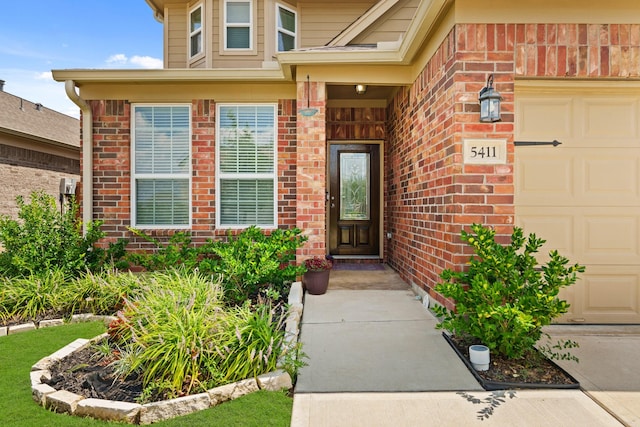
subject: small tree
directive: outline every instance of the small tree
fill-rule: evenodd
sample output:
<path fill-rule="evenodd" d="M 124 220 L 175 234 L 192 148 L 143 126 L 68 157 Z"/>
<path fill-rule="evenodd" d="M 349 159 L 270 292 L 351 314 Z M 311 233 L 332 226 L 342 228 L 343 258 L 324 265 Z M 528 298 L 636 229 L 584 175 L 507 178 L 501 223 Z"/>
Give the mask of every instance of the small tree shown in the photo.
<path fill-rule="evenodd" d="M 441 277 L 444 282 L 437 285 L 434 289 L 444 296 L 452 299 L 457 303 L 454 311 L 440 306 L 435 308 L 436 314 L 442 317 L 442 323 L 437 326 L 460 336 L 475 337 L 492 350 L 508 358 L 520 358 L 535 345 L 542 335 L 542 327 L 551 323 L 553 319 L 567 312 L 569 304 L 558 297 L 559 290 L 576 282 L 578 273 L 584 272 L 584 267 L 577 264 L 568 266 L 570 260 L 551 250 L 549 262 L 539 268 L 534 255 L 545 242 L 532 234 L 525 239 L 521 228 L 515 227 L 511 237 L 511 244 L 503 246 L 495 241 L 495 231 L 475 223 L 471 227 L 472 233 L 461 232 L 461 239 L 472 247 L 477 257 L 471 257 L 468 270 L 457 272 L 447 269 L 442 272 Z"/>
<path fill-rule="evenodd" d="M 0 244 L 4 248 L 0 255 L 0 274 L 11 276 L 19 276 L 43 273 L 57 268 L 67 274 L 73 275 L 90 267 L 88 258 L 94 259 L 96 256 L 86 256 L 92 252 L 94 243 L 105 235 L 100 229 L 101 221 L 94 221 L 88 224 L 87 234 L 83 236 L 81 222 L 77 220 L 78 206 L 73 200 L 66 211 L 61 214 L 58 210 L 55 198 L 41 191 L 31 192 L 29 204 L 25 202 L 22 196 L 17 196 L 16 201 L 19 209 L 18 220 L 5 216 L 0 216 Z"/>

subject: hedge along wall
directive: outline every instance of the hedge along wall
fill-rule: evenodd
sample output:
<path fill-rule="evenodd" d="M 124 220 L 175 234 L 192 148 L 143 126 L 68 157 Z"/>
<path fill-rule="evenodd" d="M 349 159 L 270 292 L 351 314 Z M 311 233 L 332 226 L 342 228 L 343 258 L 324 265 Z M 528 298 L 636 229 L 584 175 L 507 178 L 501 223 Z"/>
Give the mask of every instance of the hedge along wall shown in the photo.
<path fill-rule="evenodd" d="M 130 238 L 129 250 L 148 249 L 152 247 L 149 243 L 136 237 L 126 229 L 131 223 L 131 104 L 124 100 L 100 100 L 91 102 L 93 115 L 94 207 L 94 219 L 104 220 L 103 230 L 108 233 L 104 243 L 115 241 L 120 238 Z M 144 231 L 164 242 L 177 231 L 189 231 L 197 244 L 211 238 L 226 236 L 227 229 L 215 229 L 215 119 L 216 105 L 214 100 L 192 100 L 192 230 L 161 229 Z M 296 100 L 279 100 L 278 108 L 278 227 L 291 228 L 296 227 Z"/>
<path fill-rule="evenodd" d="M 458 24 L 450 32 L 411 87 L 399 93 L 388 108 L 388 142 L 386 146 L 387 204 L 386 228 L 394 237 L 388 242 L 388 260 L 407 282 L 416 284 L 429 291 L 439 282 L 439 275 L 444 268 L 463 269 L 470 251 L 460 243 L 459 234 L 462 228 L 476 222 L 495 227 L 500 240 L 507 241 L 514 223 L 513 147 L 514 125 L 514 82 L 516 78 L 545 77 L 573 79 L 580 78 L 637 77 L 640 72 L 640 25 L 564 24 Z M 507 138 L 508 153 L 507 164 L 483 166 L 462 164 L 462 141 L 467 138 Z M 490 124 L 479 122 L 478 92 L 484 87 L 489 74 L 494 74 L 496 88 L 503 96 L 501 122 Z M 447 304 L 441 297 L 432 293 L 432 297 Z"/>

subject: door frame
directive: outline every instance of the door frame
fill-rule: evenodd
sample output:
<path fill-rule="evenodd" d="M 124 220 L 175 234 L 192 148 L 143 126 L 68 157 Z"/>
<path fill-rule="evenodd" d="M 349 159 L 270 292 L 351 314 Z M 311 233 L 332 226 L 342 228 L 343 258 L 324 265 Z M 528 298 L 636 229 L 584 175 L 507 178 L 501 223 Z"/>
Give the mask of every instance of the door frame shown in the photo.
<path fill-rule="evenodd" d="M 379 246 L 378 255 L 372 255 L 380 259 L 384 259 L 384 244 L 385 238 L 384 233 L 384 222 L 385 218 L 384 205 L 385 172 L 384 167 L 384 140 L 328 140 L 326 148 L 326 176 L 325 189 L 327 196 L 329 191 L 331 175 L 329 158 L 331 145 L 341 145 L 345 144 L 352 145 L 377 145 L 379 150 L 380 173 L 379 180 L 379 229 Z M 331 215 L 330 210 L 330 204 L 326 200 L 325 207 L 325 242 L 327 254 L 329 251 Z M 371 258 L 371 255 L 354 256 L 345 255 L 334 257 L 339 258 L 350 259 L 348 258 L 363 259 Z"/>

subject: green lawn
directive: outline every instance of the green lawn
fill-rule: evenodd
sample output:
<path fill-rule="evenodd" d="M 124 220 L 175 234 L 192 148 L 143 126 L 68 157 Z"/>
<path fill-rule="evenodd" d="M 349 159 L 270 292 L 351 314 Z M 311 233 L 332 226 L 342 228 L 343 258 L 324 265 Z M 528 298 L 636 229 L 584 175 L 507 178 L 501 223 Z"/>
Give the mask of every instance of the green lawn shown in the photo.
<path fill-rule="evenodd" d="M 33 427 L 82 426 L 114 426 L 119 424 L 75 417 L 49 412 L 34 402 L 31 395 L 30 378 L 29 374 L 32 364 L 78 338 L 91 338 L 105 331 L 104 325 L 98 322 L 67 325 L 0 337 L 0 425 Z M 210 409 L 152 425 L 161 427 L 172 426 L 274 426 L 289 426 L 292 408 L 292 399 L 280 392 L 266 392 L 260 391 Z"/>

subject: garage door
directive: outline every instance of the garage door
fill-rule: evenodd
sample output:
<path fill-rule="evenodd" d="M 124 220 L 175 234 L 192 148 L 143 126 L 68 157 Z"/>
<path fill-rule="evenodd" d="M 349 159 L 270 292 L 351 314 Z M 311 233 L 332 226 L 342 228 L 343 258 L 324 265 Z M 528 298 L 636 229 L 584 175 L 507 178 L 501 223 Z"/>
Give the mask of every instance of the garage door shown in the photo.
<path fill-rule="evenodd" d="M 536 146 L 515 144 L 515 187 L 516 223 L 527 233 L 533 232 L 547 241 L 540 258 L 543 262 L 550 249 L 557 249 L 571 261 L 586 265 L 586 271 L 579 282 L 561 294 L 571 305 L 570 312 L 559 321 L 587 323 L 640 323 L 640 86 L 601 86 L 596 88 L 582 83 L 563 89 L 529 83 L 515 86 L 515 140 L 519 142 L 536 142 Z M 545 144 L 555 140 L 563 144 L 556 146 Z"/>

